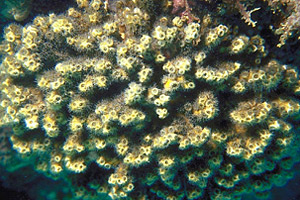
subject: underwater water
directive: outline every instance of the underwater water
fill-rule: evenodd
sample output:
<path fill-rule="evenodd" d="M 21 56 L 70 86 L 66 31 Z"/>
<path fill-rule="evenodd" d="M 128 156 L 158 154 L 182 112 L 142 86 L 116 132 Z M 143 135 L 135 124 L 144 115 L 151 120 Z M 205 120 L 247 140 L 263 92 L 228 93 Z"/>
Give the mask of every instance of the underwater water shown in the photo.
<path fill-rule="evenodd" d="M 300 200 L 300 139 L 299 135 L 300 99 L 300 80 L 299 76 L 300 56 L 300 25 L 296 19 L 300 14 L 300 2 L 280 3 L 270 0 L 235 1 L 227 0 L 212 1 L 182 0 L 137 0 L 133 1 L 123 0 L 2 0 L 0 4 L 0 82 L 0 199 L 10 200 L 129 199 L 135 200 L 208 199 L 241 199 Z"/>

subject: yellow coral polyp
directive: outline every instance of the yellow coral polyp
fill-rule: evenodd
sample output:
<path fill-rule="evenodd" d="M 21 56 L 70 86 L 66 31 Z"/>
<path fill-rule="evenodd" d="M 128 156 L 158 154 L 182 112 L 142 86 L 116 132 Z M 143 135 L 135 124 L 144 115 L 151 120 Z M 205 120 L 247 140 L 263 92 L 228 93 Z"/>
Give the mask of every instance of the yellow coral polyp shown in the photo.
<path fill-rule="evenodd" d="M 142 98 L 142 94 L 145 89 L 142 85 L 134 82 L 133 82 L 129 84 L 129 88 L 125 90 L 125 102 L 126 104 L 130 104 L 140 101 Z"/>
<path fill-rule="evenodd" d="M 95 71 L 102 73 L 104 73 L 106 71 L 111 69 L 112 67 L 112 63 L 108 60 L 103 59 L 99 60 L 99 61 L 95 63 L 94 67 Z"/>
<path fill-rule="evenodd" d="M 242 93 L 246 91 L 245 83 L 244 85 L 242 81 L 241 83 L 240 81 L 236 83 L 232 88 L 232 90 L 236 93 Z"/>
<path fill-rule="evenodd" d="M 182 24 L 184 24 L 182 19 L 181 18 L 177 16 L 178 17 L 175 17 L 172 21 L 173 25 L 180 28 L 184 25 Z"/>
<path fill-rule="evenodd" d="M 125 57 L 126 53 L 128 52 L 128 48 L 126 46 L 122 46 L 118 48 L 117 51 L 117 56 L 120 57 Z"/>
<path fill-rule="evenodd" d="M 58 19 L 53 22 L 51 26 L 54 33 L 58 33 L 64 35 L 64 36 L 68 35 L 72 33 L 74 29 L 73 24 L 68 21 L 68 19 L 64 18 L 60 19 Z"/>
<path fill-rule="evenodd" d="M 222 25 L 222 24 L 210 30 L 208 34 L 206 35 L 205 42 L 208 47 L 216 45 L 219 41 L 221 37 L 222 37 L 228 32 L 228 28 L 224 25 Z"/>
<path fill-rule="evenodd" d="M 230 114 L 230 116 L 234 122 L 239 123 L 248 123 L 246 124 L 260 123 L 267 118 L 268 115 L 272 107 L 270 103 L 264 102 L 261 103 L 253 101 L 248 101 L 250 102 L 242 102 L 238 105 L 237 109 L 232 111 Z"/>
<path fill-rule="evenodd" d="M 206 120 L 211 119 L 216 115 L 218 111 L 217 102 L 214 96 L 211 92 L 204 92 L 199 94 L 198 98 L 194 103 L 192 107 L 192 115 L 198 119 L 199 120 Z"/>
<path fill-rule="evenodd" d="M 174 158 L 170 157 L 164 157 L 166 158 L 162 158 L 159 160 L 159 164 L 164 168 L 168 168 L 172 167 L 175 163 Z"/>
<path fill-rule="evenodd" d="M 293 114 L 298 112 L 300 109 L 300 103 L 291 99 L 287 100 L 283 99 L 279 99 L 272 101 L 272 103 L 273 107 L 277 109 L 279 112 L 277 113 L 281 116 L 293 115 Z"/>
<path fill-rule="evenodd" d="M 54 163 L 53 165 L 52 163 L 50 167 L 52 172 L 55 173 L 60 173 L 63 169 L 61 165 L 57 163 Z"/>
<path fill-rule="evenodd" d="M 106 147 L 106 143 L 105 140 L 97 138 L 94 140 L 95 146 L 97 149 L 102 149 Z"/>
<path fill-rule="evenodd" d="M 55 92 L 50 92 L 47 96 L 45 100 L 46 100 L 47 103 L 54 105 L 58 105 L 62 103 L 63 99 L 61 95 L 59 93 Z"/>
<path fill-rule="evenodd" d="M 76 4 L 77 3 L 79 8 L 84 8 L 89 6 L 89 1 L 87 0 L 76 0 Z"/>
<path fill-rule="evenodd" d="M 39 127 L 38 116 L 33 116 L 25 119 L 26 127 L 30 129 L 35 129 Z"/>
<path fill-rule="evenodd" d="M 77 40 L 77 45 L 80 50 L 82 50 L 87 51 L 92 50 L 94 45 L 93 45 L 92 41 L 91 41 L 88 39 L 81 39 Z"/>
<path fill-rule="evenodd" d="M 94 79 L 95 85 L 99 87 L 99 88 L 103 88 L 107 87 L 108 81 L 106 77 L 107 76 L 96 76 L 98 77 L 94 77 Z"/>
<path fill-rule="evenodd" d="M 81 120 L 81 119 L 77 117 L 72 117 L 74 118 L 70 121 L 69 125 L 72 132 L 77 132 L 83 129 L 83 120 Z"/>
<path fill-rule="evenodd" d="M 158 114 L 158 118 L 163 119 L 167 117 L 168 115 L 168 110 L 165 108 L 157 108 L 156 111 L 157 116 Z"/>
<path fill-rule="evenodd" d="M 92 0 L 90 4 L 91 7 L 96 11 L 98 11 L 101 7 L 103 4 L 102 0 Z"/>
<path fill-rule="evenodd" d="M 85 80 L 78 85 L 78 90 L 81 92 L 86 92 L 92 89 L 94 85 L 93 81 L 94 82 L 92 77 L 87 77 Z"/>
<path fill-rule="evenodd" d="M 110 22 L 112 23 L 106 23 L 103 25 L 103 29 L 106 33 L 108 35 L 115 33 L 117 30 L 117 24 L 114 22 Z"/>
<path fill-rule="evenodd" d="M 5 37 L 5 39 L 9 42 L 14 42 L 16 38 L 13 32 L 9 32 L 7 33 L 6 33 L 4 37 Z"/>
<path fill-rule="evenodd" d="M 73 7 L 69 8 L 67 12 L 68 16 L 72 17 L 77 18 L 81 17 L 81 13 L 76 10 L 74 9 L 76 8 L 71 8 Z"/>
<path fill-rule="evenodd" d="M 100 21 L 99 16 L 97 13 L 92 13 L 94 14 L 89 15 L 89 19 L 90 23 L 96 24 L 97 23 Z"/>
<path fill-rule="evenodd" d="M 22 154 L 26 154 L 30 152 L 31 151 L 30 147 L 30 143 L 25 141 L 22 141 L 18 138 L 13 136 L 12 135 L 10 139 L 12 143 L 12 147 L 17 151 Z"/>
<path fill-rule="evenodd" d="M 95 28 L 90 31 L 91 33 L 91 35 L 93 38 L 100 39 L 102 38 L 100 37 L 104 34 L 103 33 L 102 29 L 98 28 Z"/>
<path fill-rule="evenodd" d="M 206 53 L 203 51 L 198 52 L 195 56 L 194 59 L 198 65 L 199 64 L 203 62 L 203 61 L 206 57 Z"/>
<path fill-rule="evenodd" d="M 87 107 L 88 103 L 88 101 L 86 99 L 78 97 L 74 97 L 71 101 L 69 105 L 69 109 L 74 112 L 81 112 Z"/>
<path fill-rule="evenodd" d="M 87 122 L 87 128 L 94 132 L 98 132 L 102 130 L 103 126 L 103 124 L 101 120 L 93 117 L 90 118 L 92 119 L 88 119 Z"/>
<path fill-rule="evenodd" d="M 185 34 L 185 38 L 184 38 L 186 42 L 191 42 L 199 37 L 200 24 L 198 23 L 196 23 L 192 22 L 194 23 L 189 23 L 188 26 L 186 26 L 184 30 Z"/>
<path fill-rule="evenodd" d="M 157 39 L 157 40 L 161 41 L 165 40 L 166 35 L 163 29 L 161 28 L 163 27 L 158 26 L 158 28 L 157 26 L 152 34 L 153 38 Z"/>
<path fill-rule="evenodd" d="M 144 67 L 146 68 L 144 68 L 138 73 L 139 77 L 139 82 L 143 83 L 144 82 L 145 82 L 150 79 L 151 76 L 153 72 L 154 71 L 150 68 Z"/>
<path fill-rule="evenodd" d="M 84 162 L 84 160 L 78 160 L 74 161 L 70 161 L 70 162 L 66 167 L 70 170 L 76 173 L 82 173 L 87 167 Z"/>

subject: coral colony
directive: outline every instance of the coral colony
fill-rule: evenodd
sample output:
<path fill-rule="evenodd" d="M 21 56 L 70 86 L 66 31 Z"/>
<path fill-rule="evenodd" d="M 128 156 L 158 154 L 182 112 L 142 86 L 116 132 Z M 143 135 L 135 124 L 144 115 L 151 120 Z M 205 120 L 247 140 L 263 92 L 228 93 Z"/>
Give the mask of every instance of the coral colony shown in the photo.
<path fill-rule="evenodd" d="M 300 82 L 297 68 L 280 62 L 269 50 L 264 37 L 244 29 L 254 29 L 257 23 L 251 16 L 261 7 L 249 7 L 242 1 L 225 1 L 219 9 L 240 13 L 239 19 L 244 28 L 240 28 L 211 9 L 194 9 L 197 3 L 184 0 L 165 1 L 147 0 L 123 1 L 77 0 L 78 7 L 68 9 L 64 14 L 56 15 L 38 16 L 30 23 L 24 26 L 13 24 L 6 27 L 0 49 L 2 53 L 0 106 L 2 134 L 9 138 L 13 151 L 22 164 L 33 167 L 36 172 L 58 181 L 65 181 L 70 193 L 61 199 L 165 199 L 169 200 L 186 199 L 240 199 L 243 194 L 252 193 L 258 198 L 267 198 L 272 186 L 282 186 L 293 177 L 293 164 L 299 161 L 299 137 L 298 129 Z M 280 36 L 277 45 L 283 47 L 297 26 L 296 22 L 287 27 L 295 17 L 299 5 L 292 5 L 291 14 L 294 18 L 286 18 L 274 32 Z M 282 4 L 269 1 L 264 4 L 276 12 Z M 13 157 L 8 155 L 0 161 L 8 166 Z M 199 1 L 209 7 L 211 1 Z"/>

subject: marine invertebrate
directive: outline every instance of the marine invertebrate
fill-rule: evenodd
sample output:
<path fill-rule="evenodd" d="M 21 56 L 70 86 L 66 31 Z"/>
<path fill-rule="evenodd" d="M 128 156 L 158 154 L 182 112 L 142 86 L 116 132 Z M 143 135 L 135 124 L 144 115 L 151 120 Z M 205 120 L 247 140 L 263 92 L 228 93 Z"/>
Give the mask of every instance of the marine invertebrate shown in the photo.
<path fill-rule="evenodd" d="M 11 126 L 15 133 L 9 137 L 14 150 L 20 154 L 21 159 L 30 160 L 36 170 L 55 180 L 63 180 L 73 186 L 69 195 L 71 199 L 94 199 L 98 198 L 123 199 L 145 199 L 149 198 L 172 199 L 234 199 L 252 191 L 259 197 L 266 196 L 273 185 L 280 186 L 293 176 L 292 167 L 298 160 L 299 138 L 294 128 L 300 107 L 298 99 L 299 89 L 299 74 L 295 67 L 282 64 L 266 51 L 264 38 L 246 31 L 232 31 L 230 22 L 225 19 L 210 20 L 210 13 L 197 12 L 201 22 L 194 22 L 166 13 L 162 16 L 150 16 L 139 1 L 128 2 L 116 1 L 116 11 L 110 11 L 101 0 L 77 0 L 78 8 L 69 8 L 65 14 L 57 15 L 37 16 L 32 23 L 23 27 L 13 24 L 4 29 L 5 40 L 0 46 L 3 53 L 3 60 L 1 64 L 1 126 Z"/>

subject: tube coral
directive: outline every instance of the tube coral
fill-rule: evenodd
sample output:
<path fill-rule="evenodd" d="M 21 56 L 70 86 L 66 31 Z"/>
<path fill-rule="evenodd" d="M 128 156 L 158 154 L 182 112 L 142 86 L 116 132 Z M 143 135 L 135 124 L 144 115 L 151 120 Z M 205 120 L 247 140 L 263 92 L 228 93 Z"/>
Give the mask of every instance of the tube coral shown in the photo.
<path fill-rule="evenodd" d="M 79 8 L 70 8 L 62 15 L 37 16 L 32 23 L 23 26 L 12 24 L 5 28 L 3 41 L 0 47 L 3 57 L 1 65 L 0 126 L 12 128 L 13 132 L 10 136 L 12 147 L 20 156 L 21 160 L 30 160 L 35 170 L 52 179 L 65 181 L 72 186 L 67 196 L 71 199 L 221 199 L 239 199 L 245 194 L 252 192 L 258 197 L 267 197 L 272 187 L 284 185 L 293 175 L 293 164 L 299 161 L 299 136 L 296 129 L 300 107 L 299 98 L 299 75 L 296 67 L 282 63 L 269 53 L 265 41 L 260 35 L 235 28 L 229 20 L 218 18 L 209 13 L 195 10 L 194 15 L 201 20 L 175 16 L 170 11 L 162 13 L 159 7 L 165 5 L 154 0 L 144 1 L 115 1 L 110 3 L 99 0 L 76 0 Z M 154 16 L 148 12 L 149 8 L 154 8 L 162 15 Z"/>

